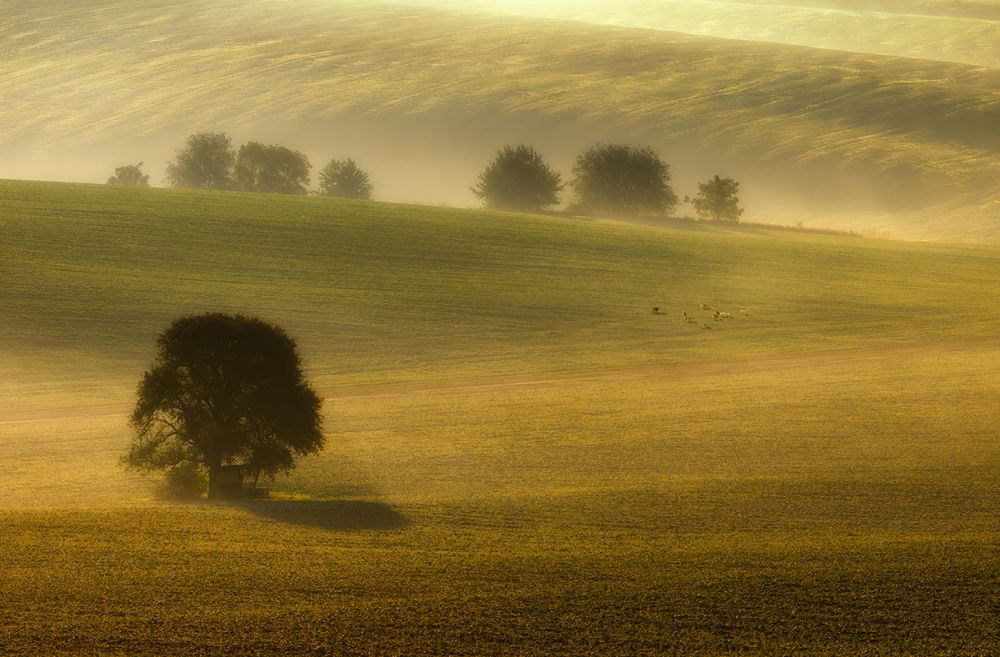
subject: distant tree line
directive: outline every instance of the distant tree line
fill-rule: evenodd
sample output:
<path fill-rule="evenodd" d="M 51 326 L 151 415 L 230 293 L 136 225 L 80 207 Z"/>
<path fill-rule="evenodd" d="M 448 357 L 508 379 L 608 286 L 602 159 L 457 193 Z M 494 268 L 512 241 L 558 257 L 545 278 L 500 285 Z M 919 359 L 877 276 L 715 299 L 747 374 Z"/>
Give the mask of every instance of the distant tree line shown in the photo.
<path fill-rule="evenodd" d="M 574 165 L 569 183 L 575 193 L 567 208 L 570 212 L 592 215 L 670 217 L 680 201 L 670 185 L 670 167 L 651 149 L 618 144 L 598 144 L 581 152 Z M 502 149 L 479 176 L 479 184 L 471 190 L 487 209 L 527 212 L 542 211 L 559 203 L 559 192 L 565 187 L 560 175 L 552 170 L 531 146 L 520 145 Z M 721 179 L 717 174 L 713 180 L 698 185 L 699 193 L 694 199 L 685 196 L 684 202 L 692 204 L 699 218 L 717 221 L 737 222 L 742 214 L 737 193 L 740 184 L 729 178 Z"/>
<path fill-rule="evenodd" d="M 267 145 L 257 142 L 248 142 L 236 150 L 226 133 L 198 133 L 190 136 L 167 167 L 164 181 L 167 186 L 175 188 L 240 191 L 300 195 L 307 195 L 312 166 L 305 154 L 277 145 Z M 371 199 L 373 189 L 367 173 L 358 168 L 354 161 L 349 158 L 345 160 L 331 160 L 320 173 L 318 195 L 354 199 Z M 141 174 L 141 163 L 116 169 L 108 184 L 148 187 L 149 176 Z"/>
<path fill-rule="evenodd" d="M 191 135 L 166 168 L 165 182 L 169 187 L 302 195 L 309 194 L 311 164 L 305 155 L 281 146 L 249 141 L 236 150 L 226 133 L 199 133 Z M 590 215 L 672 217 L 680 201 L 670 185 L 670 168 L 651 147 L 600 143 L 583 151 L 576 159 L 568 185 L 575 191 L 566 208 L 571 212 Z M 479 176 L 477 185 L 470 189 L 487 209 L 527 212 L 543 211 L 560 203 L 559 194 L 566 186 L 558 172 L 553 171 L 532 146 L 504 147 Z M 699 185 L 696 198 L 684 197 L 684 202 L 692 205 L 700 219 L 737 222 L 744 211 L 739 207 L 738 182 L 718 176 Z M 371 200 L 373 189 L 368 176 L 351 158 L 331 161 L 319 173 L 318 196 Z M 141 163 L 117 168 L 107 184 L 148 187 L 148 175 L 141 174 Z"/>

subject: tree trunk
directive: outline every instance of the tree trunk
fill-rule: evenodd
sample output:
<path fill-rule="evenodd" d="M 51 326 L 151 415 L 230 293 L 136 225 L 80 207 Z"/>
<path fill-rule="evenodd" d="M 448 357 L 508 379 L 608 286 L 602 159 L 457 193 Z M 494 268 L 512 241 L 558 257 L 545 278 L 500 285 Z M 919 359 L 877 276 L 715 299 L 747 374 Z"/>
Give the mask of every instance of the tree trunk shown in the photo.
<path fill-rule="evenodd" d="M 208 500 L 216 500 L 220 499 L 219 465 L 211 465 L 209 471 Z"/>
<path fill-rule="evenodd" d="M 235 465 L 212 465 L 209 470 L 209 487 L 208 500 L 238 500 L 242 498 L 242 488 L 243 466 Z"/>

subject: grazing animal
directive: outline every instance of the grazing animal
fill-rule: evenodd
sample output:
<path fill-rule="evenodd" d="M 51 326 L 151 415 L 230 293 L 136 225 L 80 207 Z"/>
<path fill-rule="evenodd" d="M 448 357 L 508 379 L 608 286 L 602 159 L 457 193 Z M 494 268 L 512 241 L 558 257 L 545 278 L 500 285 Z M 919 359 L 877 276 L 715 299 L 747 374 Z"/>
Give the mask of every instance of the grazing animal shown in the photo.
<path fill-rule="evenodd" d="M 694 318 L 690 316 L 686 315 L 682 318 L 685 323 L 692 323 L 694 322 Z"/>
<path fill-rule="evenodd" d="M 654 315 L 655 314 L 659 314 L 659 307 L 654 306 L 652 311 Z"/>
<path fill-rule="evenodd" d="M 711 326 L 708 325 L 704 323 L 699 323 L 699 328 L 711 330 Z"/>
<path fill-rule="evenodd" d="M 704 304 L 700 304 L 701 309 L 704 310 L 709 310 L 711 309 L 708 305 Z"/>
<path fill-rule="evenodd" d="M 741 309 L 740 312 L 741 315 L 745 316 L 749 316 L 750 314 L 749 310 L 747 309 Z"/>

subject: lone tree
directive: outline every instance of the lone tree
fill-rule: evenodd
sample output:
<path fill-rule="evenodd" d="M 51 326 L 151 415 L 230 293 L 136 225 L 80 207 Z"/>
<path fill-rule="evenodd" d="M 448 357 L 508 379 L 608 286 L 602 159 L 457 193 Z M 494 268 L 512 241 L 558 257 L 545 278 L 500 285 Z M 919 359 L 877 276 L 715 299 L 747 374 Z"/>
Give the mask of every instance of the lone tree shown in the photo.
<path fill-rule="evenodd" d="M 570 209 L 589 214 L 648 216 L 670 216 L 678 203 L 678 198 L 668 183 L 670 179 L 669 168 L 650 147 L 640 148 L 628 145 L 608 144 L 598 144 L 580 154 L 572 170 L 573 177 L 569 184 L 574 187 L 575 197 Z"/>
<path fill-rule="evenodd" d="M 319 174 L 319 195 L 340 198 L 367 200 L 371 200 L 373 188 L 369 181 L 369 175 L 358 167 L 353 160 L 349 158 L 342 161 L 334 159 L 329 162 Z"/>
<path fill-rule="evenodd" d="M 296 456 L 318 452 L 324 445 L 320 414 L 321 400 L 303 378 L 295 343 L 282 329 L 255 318 L 240 315 L 208 314 L 178 318 L 157 339 L 158 352 L 149 371 L 145 372 L 139 385 L 137 404 L 128 421 L 136 432 L 128 454 L 121 459 L 126 467 L 142 471 L 167 470 L 168 480 L 193 468 L 209 472 L 209 499 L 219 498 L 218 474 L 224 465 L 244 465 L 244 472 L 256 480 L 292 470 Z"/>
<path fill-rule="evenodd" d="M 558 173 L 552 171 L 539 154 L 532 147 L 521 144 L 515 148 L 505 147 L 479 176 L 479 184 L 471 190 L 476 197 L 482 200 L 484 208 L 525 212 L 535 212 L 559 203 L 558 193 L 564 186 Z"/>
<path fill-rule="evenodd" d="M 189 136 L 184 147 L 178 150 L 174 160 L 167 165 L 165 181 L 168 186 L 176 188 L 223 190 L 229 189 L 236 157 L 230 138 L 224 133 L 200 133 Z"/>
<path fill-rule="evenodd" d="M 116 168 L 113 176 L 109 177 L 107 181 L 107 185 L 115 185 L 141 187 L 149 188 L 149 175 L 144 175 L 141 170 L 144 162 L 140 162 L 136 165 L 128 165 Z"/>
<path fill-rule="evenodd" d="M 684 201 L 692 204 L 698 217 L 715 221 L 725 221 L 738 222 L 744 210 L 738 207 L 739 199 L 737 193 L 740 184 L 731 178 L 720 179 L 716 174 L 713 179 L 705 183 L 698 183 L 699 193 L 693 200 L 686 196 Z"/>
<path fill-rule="evenodd" d="M 240 147 L 234 166 L 233 188 L 242 191 L 303 195 L 308 193 L 307 186 L 310 180 L 309 172 L 312 167 L 305 155 L 278 145 L 266 146 L 257 142 L 250 142 Z"/>

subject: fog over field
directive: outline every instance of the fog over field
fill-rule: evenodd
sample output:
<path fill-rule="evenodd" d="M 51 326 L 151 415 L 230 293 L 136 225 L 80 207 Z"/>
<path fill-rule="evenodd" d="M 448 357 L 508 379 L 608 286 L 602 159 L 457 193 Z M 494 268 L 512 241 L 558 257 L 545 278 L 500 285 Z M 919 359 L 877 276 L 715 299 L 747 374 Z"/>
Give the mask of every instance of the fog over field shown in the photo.
<path fill-rule="evenodd" d="M 1000 654 L 1000 183 L 1000 2 L 972 0 L 597 1 L 0 0 L 0 653 L 18 657 L 100 655 L 415 655 L 965 657 Z M 647 216 L 600 215 L 616 206 L 563 201 L 541 214 L 478 208 L 477 177 L 503 146 L 529 145 L 566 181 L 580 153 L 601 141 L 656 173 Z M 301 153 L 311 160 L 311 191 L 325 163 L 351 157 L 374 185 L 374 199 L 305 193 Z M 232 164 L 225 138 L 202 135 L 228 171 L 191 183 L 200 166 L 167 168 L 178 149 L 197 133 L 224 133 L 256 155 Z M 508 152 L 534 164 L 548 191 L 530 210 L 549 207 L 556 182 L 526 147 Z M 666 161 L 679 200 L 676 217 L 651 151 L 621 145 L 647 146 Z M 141 162 L 154 188 L 128 184 L 125 166 Z M 706 217 L 707 188 L 726 193 Z M 266 168 L 282 157 L 285 179 Z"/>
<path fill-rule="evenodd" d="M 648 226 L 611 221 L 264 194 L 0 180 L 0 467 L 0 641 L 11 655 L 315 654 L 616 655 L 979 655 L 996 653 L 1000 458 L 995 426 L 1000 397 L 1000 315 L 995 311 L 1000 249 L 677 221 Z M 323 398 L 327 447 L 272 484 L 273 500 L 173 503 L 152 499 L 162 474 L 139 475 L 118 466 L 135 434 L 126 422 L 159 333 L 180 315 L 220 312 L 256 314 L 283 327 L 297 340 L 307 378 Z"/>
<path fill-rule="evenodd" d="M 861 8 L 843 3 L 821 6 L 686 2 L 478 3 L 189 0 L 135 4 L 106 0 L 79 5 L 50 2 L 6 6 L 0 41 L 9 56 L 0 63 L 0 177 L 102 183 L 118 166 L 141 161 L 153 184 L 161 184 L 166 164 L 188 135 L 200 131 L 227 132 L 236 145 L 249 141 L 280 144 L 309 155 L 315 175 L 329 159 L 351 157 L 370 174 L 378 200 L 477 206 L 469 188 L 490 158 L 504 145 L 531 144 L 567 179 L 578 152 L 600 141 L 653 146 L 670 165 L 677 193 L 694 195 L 696 183 L 717 174 L 740 180 L 746 220 L 882 231 L 907 239 L 1000 240 L 1000 211 L 992 187 L 1000 172 L 1000 51 L 993 4 L 927 3 L 911 7 L 888 4 Z"/>

